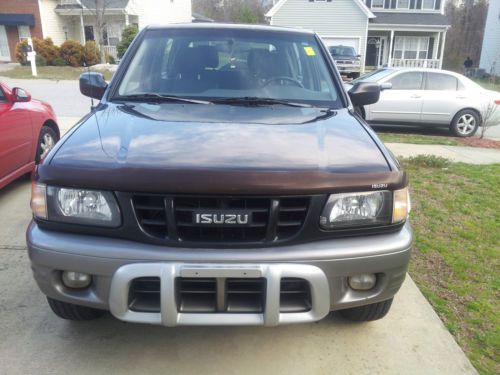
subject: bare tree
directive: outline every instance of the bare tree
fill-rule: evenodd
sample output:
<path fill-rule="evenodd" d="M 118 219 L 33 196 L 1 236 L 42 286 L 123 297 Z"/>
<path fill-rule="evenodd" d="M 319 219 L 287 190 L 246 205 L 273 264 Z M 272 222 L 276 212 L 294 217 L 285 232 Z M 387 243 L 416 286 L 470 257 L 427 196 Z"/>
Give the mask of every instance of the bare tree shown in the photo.
<path fill-rule="evenodd" d="M 459 4 L 457 1 L 448 1 L 446 7 L 446 14 L 451 26 L 447 34 L 445 49 L 444 64 L 445 68 L 457 71 L 461 71 L 464 60 L 470 56 L 476 66 L 479 62 L 488 6 L 488 0 L 466 0 Z"/>
<path fill-rule="evenodd" d="M 95 34 L 95 38 L 99 46 L 100 56 L 100 62 L 105 64 L 106 60 L 104 45 L 106 46 L 104 38 L 106 31 L 107 23 L 105 15 L 106 11 L 109 7 L 111 0 L 92 0 L 93 7 L 89 7 L 88 9 L 90 12 L 94 22 L 95 28 L 94 30 Z"/>

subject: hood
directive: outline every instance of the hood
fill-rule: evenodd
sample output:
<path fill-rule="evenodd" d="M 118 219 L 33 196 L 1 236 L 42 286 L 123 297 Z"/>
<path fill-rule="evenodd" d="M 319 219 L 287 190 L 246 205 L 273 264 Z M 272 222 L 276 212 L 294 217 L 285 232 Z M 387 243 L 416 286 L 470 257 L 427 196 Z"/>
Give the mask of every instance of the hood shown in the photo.
<path fill-rule="evenodd" d="M 350 186 L 360 179 L 370 184 L 386 182 L 391 170 L 385 157 L 366 129 L 345 108 L 329 114 L 314 108 L 268 107 L 248 107 L 221 105 L 166 104 L 154 105 L 122 105 L 108 103 L 86 118 L 67 135 L 39 168 L 39 176 L 42 181 L 51 184 L 88 187 L 127 191 L 168 192 L 231 192 L 284 191 L 297 193 L 305 191 L 318 191 L 336 186 Z"/>

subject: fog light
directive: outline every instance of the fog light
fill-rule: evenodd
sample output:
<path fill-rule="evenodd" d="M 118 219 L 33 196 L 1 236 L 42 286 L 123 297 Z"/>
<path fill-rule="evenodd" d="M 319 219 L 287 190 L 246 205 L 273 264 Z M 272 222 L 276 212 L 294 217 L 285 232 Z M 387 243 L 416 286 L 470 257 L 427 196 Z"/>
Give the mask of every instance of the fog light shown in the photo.
<path fill-rule="evenodd" d="M 85 288 L 89 286 L 92 280 L 91 275 L 84 273 L 69 271 L 64 271 L 62 274 L 62 281 L 65 286 L 71 288 Z"/>
<path fill-rule="evenodd" d="M 354 290 L 367 290 L 371 289 L 375 286 L 376 282 L 376 275 L 374 274 L 359 274 L 361 275 L 357 275 L 349 277 L 348 280 L 349 286 Z"/>

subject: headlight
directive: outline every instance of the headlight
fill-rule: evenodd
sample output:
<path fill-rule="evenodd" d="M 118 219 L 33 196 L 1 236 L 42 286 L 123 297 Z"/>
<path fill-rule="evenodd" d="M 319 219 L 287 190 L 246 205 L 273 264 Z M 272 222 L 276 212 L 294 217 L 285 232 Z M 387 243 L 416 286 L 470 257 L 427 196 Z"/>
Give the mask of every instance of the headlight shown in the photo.
<path fill-rule="evenodd" d="M 35 184 L 33 189 L 32 208 L 35 217 L 51 221 L 111 227 L 118 227 L 121 223 L 121 218 L 119 208 L 115 198 L 111 192 L 94 190 L 53 187 L 40 184 Z M 42 200 L 47 210 L 43 216 L 43 210 L 38 207 L 43 207 Z"/>
<path fill-rule="evenodd" d="M 393 192 L 387 191 L 380 191 L 349 193 L 331 194 L 320 216 L 320 226 L 324 229 L 329 230 L 349 227 L 387 225 L 393 223 L 399 223 L 406 220 L 409 210 L 408 188 Z"/>

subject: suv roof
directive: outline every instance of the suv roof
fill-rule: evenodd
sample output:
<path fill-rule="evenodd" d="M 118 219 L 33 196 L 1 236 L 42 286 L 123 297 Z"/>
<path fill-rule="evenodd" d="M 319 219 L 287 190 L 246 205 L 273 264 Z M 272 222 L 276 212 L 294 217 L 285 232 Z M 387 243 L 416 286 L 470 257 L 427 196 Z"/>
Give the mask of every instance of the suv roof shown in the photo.
<path fill-rule="evenodd" d="M 280 26 L 260 25 L 239 24 L 223 23 L 176 23 L 178 24 L 158 25 L 150 25 L 145 28 L 150 29 L 176 29 L 180 28 L 193 29 L 225 29 L 248 30 L 271 31 L 273 32 L 280 31 L 293 33 L 306 34 L 310 35 L 315 34 L 312 30 L 287 27 Z"/>

